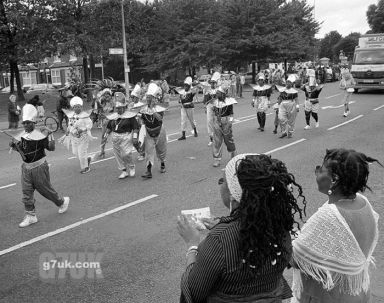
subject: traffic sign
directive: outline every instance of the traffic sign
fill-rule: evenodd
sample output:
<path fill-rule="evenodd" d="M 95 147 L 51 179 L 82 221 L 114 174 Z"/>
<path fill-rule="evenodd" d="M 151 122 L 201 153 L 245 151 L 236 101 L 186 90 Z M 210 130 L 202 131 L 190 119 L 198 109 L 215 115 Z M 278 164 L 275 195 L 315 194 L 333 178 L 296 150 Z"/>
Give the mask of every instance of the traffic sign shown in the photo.
<path fill-rule="evenodd" d="M 128 65 L 125 69 L 125 72 L 128 73 L 130 72 L 130 67 Z"/>
<path fill-rule="evenodd" d="M 109 54 L 112 55 L 123 55 L 124 53 L 124 52 L 123 48 L 109 48 Z"/>

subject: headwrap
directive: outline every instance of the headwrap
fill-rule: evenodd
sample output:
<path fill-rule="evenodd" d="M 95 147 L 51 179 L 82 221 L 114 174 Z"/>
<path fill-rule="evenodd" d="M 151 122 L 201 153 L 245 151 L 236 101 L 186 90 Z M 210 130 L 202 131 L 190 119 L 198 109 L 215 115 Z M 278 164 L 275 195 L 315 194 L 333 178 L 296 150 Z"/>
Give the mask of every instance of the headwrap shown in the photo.
<path fill-rule="evenodd" d="M 249 153 L 247 154 L 241 154 L 237 155 L 230 160 L 227 164 L 225 168 L 225 172 L 226 180 L 228 187 L 232 197 L 238 202 L 242 201 L 241 200 L 242 194 L 243 192 L 238 179 L 237 172 L 237 168 L 241 161 L 250 155 L 259 155 L 254 153 Z"/>
<path fill-rule="evenodd" d="M 37 110 L 34 105 L 29 104 L 25 104 L 22 110 L 22 120 L 23 122 L 27 121 L 36 122 L 36 121 L 38 114 Z"/>
<path fill-rule="evenodd" d="M 77 105 L 83 106 L 83 101 L 80 97 L 76 96 L 72 98 L 70 102 L 70 106 L 73 107 Z"/>

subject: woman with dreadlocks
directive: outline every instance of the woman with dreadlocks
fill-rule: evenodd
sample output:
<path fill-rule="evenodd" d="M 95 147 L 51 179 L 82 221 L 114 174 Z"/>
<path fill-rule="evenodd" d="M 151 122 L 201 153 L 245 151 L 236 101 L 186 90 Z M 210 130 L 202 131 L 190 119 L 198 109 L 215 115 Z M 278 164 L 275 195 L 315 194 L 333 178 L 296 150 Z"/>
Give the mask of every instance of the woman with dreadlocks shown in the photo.
<path fill-rule="evenodd" d="M 293 289 L 295 298 L 293 302 L 306 303 L 310 302 L 327 303 L 362 303 L 371 302 L 369 289 L 370 287 L 369 268 L 373 261 L 372 255 L 378 240 L 378 215 L 373 209 L 367 198 L 359 193 L 365 191 L 368 187 L 369 164 L 376 162 L 382 166 L 377 160 L 353 150 L 339 149 L 327 150 L 322 166 L 316 166 L 316 179 L 319 191 L 328 195 L 328 201 L 307 221 L 298 237 L 293 243 L 294 277 Z"/>
<path fill-rule="evenodd" d="M 288 172 L 284 163 L 267 155 L 241 154 L 231 159 L 226 166 L 223 178 L 219 180 L 221 196 L 224 204 L 230 211 L 229 216 L 223 217 L 213 227 L 206 238 L 199 244 L 200 236 L 199 232 L 191 226 L 186 217 L 182 216 L 178 218 L 178 231 L 188 245 L 186 270 L 182 277 L 180 302 L 193 303 L 203 302 L 216 303 L 236 302 L 279 303 L 292 296 L 291 290 L 283 276 L 283 271 L 289 264 L 291 257 L 291 235 L 295 234 L 294 229 L 299 224 L 295 220 L 296 213 L 301 219 L 305 213 L 306 202 L 300 185 L 296 183 L 294 176 Z M 212 227 L 212 221 L 206 219 L 204 223 L 208 228 Z M 294 188 L 298 189 L 298 198 L 294 194 Z M 303 209 L 299 205 L 299 197 L 303 204 Z"/>

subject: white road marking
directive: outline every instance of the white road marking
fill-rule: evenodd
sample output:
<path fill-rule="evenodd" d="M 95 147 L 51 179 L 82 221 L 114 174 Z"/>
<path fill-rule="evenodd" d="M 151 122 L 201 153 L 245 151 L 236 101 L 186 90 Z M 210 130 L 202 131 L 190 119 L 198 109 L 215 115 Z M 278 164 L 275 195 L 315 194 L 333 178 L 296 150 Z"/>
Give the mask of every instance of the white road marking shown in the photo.
<path fill-rule="evenodd" d="M 364 116 L 362 115 L 360 115 L 356 117 L 345 122 L 340 124 L 327 129 L 328 130 L 332 130 L 339 127 L 354 121 Z"/>
<path fill-rule="evenodd" d="M 104 217 L 115 213 L 133 206 L 144 202 L 159 196 L 154 194 L 143 198 L 118 207 L 108 211 L 92 217 L 79 221 L 69 225 L 47 233 L 31 239 L 6 249 L 0 251 L 0 256 L 1 256 L 19 249 L 21 248 L 43 240 L 56 235 L 75 228 L 86 223 L 91 222 Z"/>
<path fill-rule="evenodd" d="M 344 107 L 344 104 L 340 104 L 342 105 L 338 105 L 326 106 L 320 108 L 324 109 L 334 109 Z M 349 104 L 352 104 L 356 102 L 357 101 L 350 101 Z"/>
<path fill-rule="evenodd" d="M 274 149 L 266 152 L 263 154 L 270 154 L 272 153 L 286 148 L 297 144 L 303 142 L 307 140 L 304 138 L 298 140 L 285 145 Z"/>
<path fill-rule="evenodd" d="M 113 157 L 109 157 L 107 158 L 94 161 L 91 162 L 91 164 L 95 164 L 101 162 L 107 161 L 115 158 L 115 156 L 111 156 Z"/>
<path fill-rule="evenodd" d="M 378 107 L 372 110 L 376 111 L 384 107 L 384 105 L 382 105 Z"/>
<path fill-rule="evenodd" d="M 0 190 L 3 189 L 5 189 L 16 185 L 16 183 L 13 183 L 8 185 L 2 186 L 1 185 Z"/>
<path fill-rule="evenodd" d="M 341 95 L 341 93 L 338 94 L 326 97 L 325 99 L 330 99 L 337 96 Z"/>

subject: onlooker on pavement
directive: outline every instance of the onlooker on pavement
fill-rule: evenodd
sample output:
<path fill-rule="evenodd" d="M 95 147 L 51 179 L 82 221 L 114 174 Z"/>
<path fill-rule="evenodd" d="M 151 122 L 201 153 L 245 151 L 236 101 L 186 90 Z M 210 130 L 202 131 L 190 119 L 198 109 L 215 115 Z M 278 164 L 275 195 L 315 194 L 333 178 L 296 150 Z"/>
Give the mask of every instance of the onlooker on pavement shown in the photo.
<path fill-rule="evenodd" d="M 356 83 L 352 75 L 349 71 L 344 71 L 343 75 L 342 73 L 342 78 L 340 82 L 340 88 L 345 90 L 343 101 L 344 105 L 344 112 L 343 116 L 346 117 L 350 114 L 349 105 L 350 99 L 354 91 L 354 90 L 353 86 L 357 84 Z"/>
<path fill-rule="evenodd" d="M 16 97 L 15 95 L 11 95 L 9 98 L 8 107 L 8 113 L 9 129 L 17 129 L 20 117 L 21 110 L 19 106 L 17 105 L 16 101 Z"/>
<path fill-rule="evenodd" d="M 240 97 L 240 87 L 241 85 L 240 74 L 236 74 L 236 97 Z"/>
<path fill-rule="evenodd" d="M 359 152 L 343 149 L 327 150 L 322 166 L 316 166 L 316 179 L 319 192 L 328 195 L 328 201 L 307 221 L 297 239 L 293 241 L 294 278 L 293 287 L 295 299 L 293 302 L 305 303 L 312 302 L 337 303 L 335 302 L 362 303 L 371 302 L 370 289 L 369 267 L 373 262 L 372 254 L 378 241 L 378 215 L 373 209 L 367 198 L 358 192 L 365 192 L 368 187 L 369 164 L 379 161 Z"/>
<path fill-rule="evenodd" d="M 68 127 L 68 117 L 64 114 L 63 109 L 69 110 L 70 108 L 70 102 L 69 104 L 70 99 L 74 96 L 72 92 L 69 90 L 64 90 L 66 91 L 61 91 L 61 95 L 59 100 L 58 100 L 56 108 L 57 112 L 58 119 L 59 125 L 59 129 L 62 130 L 63 130 L 63 120 L 65 119 L 67 129 Z"/>
<path fill-rule="evenodd" d="M 284 163 L 266 155 L 242 154 L 236 156 L 228 162 L 223 177 L 219 179 L 221 196 L 224 204 L 230 211 L 230 215 L 219 220 L 207 219 L 203 221 L 208 228 L 212 228 L 206 238 L 199 244 L 200 238 L 199 231 L 190 225 L 186 217 L 182 216 L 178 218 L 178 231 L 189 247 L 187 254 L 187 267 L 182 277 L 180 302 L 194 303 L 199 302 L 220 303 L 231 302 L 250 302 L 279 303 L 292 296 L 291 290 L 283 276 L 283 272 L 290 262 L 292 249 L 291 242 L 294 224 L 298 224 L 295 220 L 295 213 L 301 218 L 305 212 L 305 199 L 302 194 L 302 187 L 296 183 L 293 175 L 288 172 Z M 291 189 L 294 186 L 297 190 L 299 197 L 303 199 L 304 209 L 301 208 Z"/>
<path fill-rule="evenodd" d="M 240 91 L 239 93 L 241 99 L 242 97 L 243 90 L 245 83 L 245 76 L 246 75 L 242 74 L 240 76 Z"/>
<path fill-rule="evenodd" d="M 230 90 L 230 97 L 236 98 L 236 74 L 232 74 L 230 79 L 231 83 Z"/>

